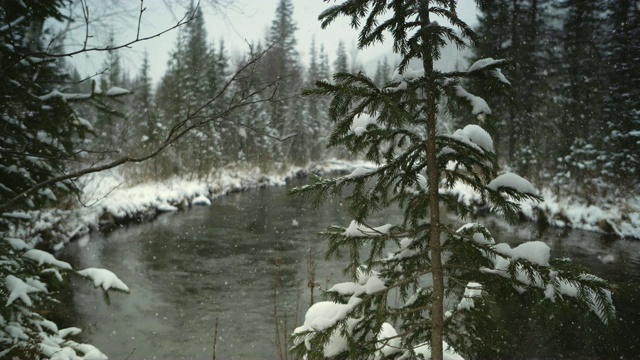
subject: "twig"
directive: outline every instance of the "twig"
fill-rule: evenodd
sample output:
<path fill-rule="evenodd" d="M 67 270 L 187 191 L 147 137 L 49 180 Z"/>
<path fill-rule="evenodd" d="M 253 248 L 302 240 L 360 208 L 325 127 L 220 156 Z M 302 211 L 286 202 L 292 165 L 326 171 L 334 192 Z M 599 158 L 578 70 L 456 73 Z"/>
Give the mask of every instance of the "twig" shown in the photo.
<path fill-rule="evenodd" d="M 215 324 L 214 332 L 213 347 L 213 360 L 216 360 L 217 339 L 218 338 L 217 333 L 218 335 L 218 317 L 216 317 Z"/>
<path fill-rule="evenodd" d="M 135 352 L 136 348 L 133 348 L 129 355 L 123 360 L 128 360 L 133 354 Z"/>

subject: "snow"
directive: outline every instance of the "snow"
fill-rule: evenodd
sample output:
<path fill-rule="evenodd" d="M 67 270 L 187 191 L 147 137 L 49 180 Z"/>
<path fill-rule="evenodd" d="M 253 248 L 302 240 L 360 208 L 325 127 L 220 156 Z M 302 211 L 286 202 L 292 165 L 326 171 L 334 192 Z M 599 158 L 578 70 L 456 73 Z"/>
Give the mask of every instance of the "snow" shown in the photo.
<path fill-rule="evenodd" d="M 126 292 L 130 291 L 126 284 L 119 279 L 114 273 L 110 271 L 105 269 L 93 268 L 88 268 L 77 272 L 78 274 L 89 279 L 93 280 L 95 287 L 101 287 L 105 290 L 113 289 L 120 290 Z"/>
<path fill-rule="evenodd" d="M 358 283 L 354 282 L 349 282 L 339 283 L 332 286 L 327 292 L 335 292 L 342 295 L 349 296 L 357 297 L 364 294 L 371 294 L 385 290 L 386 288 L 384 281 L 379 278 L 377 274 L 373 274 L 364 278 L 360 278 Z"/>
<path fill-rule="evenodd" d="M 41 290 L 33 286 L 26 283 L 21 279 L 13 275 L 8 275 L 5 279 L 5 286 L 9 292 L 9 296 L 7 302 L 5 306 L 11 305 L 15 300 L 19 299 L 26 305 L 31 306 L 32 302 L 28 295 L 29 293 L 40 292 Z"/>
<path fill-rule="evenodd" d="M 305 343 L 308 350 L 312 349 L 311 348 L 310 340 L 313 336 L 313 332 L 318 331 L 322 331 L 331 328 L 339 322 L 344 320 L 351 311 L 361 302 L 360 298 L 354 296 L 350 298 L 347 304 L 325 301 L 315 303 L 308 309 L 305 318 L 304 324 L 294 330 L 294 334 L 298 334 L 310 332 L 305 338 Z M 339 327 L 332 332 L 329 340 L 325 345 L 323 351 L 325 357 L 332 357 L 348 349 L 347 340 L 341 335 Z M 347 327 L 347 331 L 351 331 L 352 327 L 358 322 L 350 318 L 346 323 Z"/>
<path fill-rule="evenodd" d="M 528 261 L 533 264 L 544 266 L 549 266 L 550 254 L 550 247 L 545 243 L 541 241 L 530 241 L 521 244 L 514 248 L 511 248 L 509 244 L 503 243 L 497 244 L 493 246 L 495 251 L 501 254 L 516 260 L 520 259 Z"/>
<path fill-rule="evenodd" d="M 481 59 L 477 61 L 469 67 L 468 72 L 480 71 L 490 66 L 498 65 L 507 61 L 503 59 L 495 60 L 491 58 L 484 58 L 486 59 Z M 495 77 L 500 81 L 508 85 L 512 84 L 508 81 L 499 68 L 495 68 L 490 70 L 490 74 Z"/>
<path fill-rule="evenodd" d="M 380 236 L 388 234 L 393 226 L 392 224 L 388 224 L 373 228 L 359 224 L 356 220 L 352 220 L 349 226 L 342 235 L 349 237 L 371 237 Z"/>
<path fill-rule="evenodd" d="M 210 206 L 211 204 L 211 200 L 205 196 L 201 195 L 200 196 L 196 196 L 192 201 L 192 204 L 195 205 Z"/>
<path fill-rule="evenodd" d="M 118 96 L 125 95 L 131 93 L 131 91 L 130 90 L 118 87 L 112 87 L 105 92 L 106 96 Z"/>
<path fill-rule="evenodd" d="M 425 343 L 417 346 L 413 349 L 413 356 L 410 350 L 406 351 L 403 355 L 396 360 L 403 360 L 414 359 L 418 356 L 422 355 L 425 360 L 431 359 L 431 348 L 429 344 Z M 459 354 L 444 341 L 443 342 L 443 349 L 444 347 L 443 356 L 443 360 L 465 360 Z"/>
<path fill-rule="evenodd" d="M 40 250 L 36 249 L 31 249 L 23 254 L 23 257 L 34 261 L 38 263 L 39 266 L 44 264 L 56 266 L 60 268 L 70 270 L 72 269 L 71 265 L 63 261 L 58 260 L 51 254 L 45 251 Z"/>
<path fill-rule="evenodd" d="M 503 59 L 495 60 L 492 58 L 485 58 L 477 61 L 468 68 L 467 72 L 472 72 L 482 70 L 486 68 L 487 67 L 501 64 L 507 61 Z"/>
<path fill-rule="evenodd" d="M 368 125 L 375 125 L 377 120 L 377 115 L 371 115 L 367 113 L 362 113 L 355 116 L 350 127 L 349 134 L 354 134 L 359 137 L 366 133 Z"/>
<path fill-rule="evenodd" d="M 63 93 L 57 90 L 52 90 L 52 91 L 44 95 L 38 97 L 40 100 L 45 101 L 55 97 L 59 97 L 64 99 L 67 100 L 83 100 L 91 98 L 91 94 L 87 93 L 88 94 L 80 93 Z"/>
<path fill-rule="evenodd" d="M 621 198 L 601 199 L 598 204 L 587 203 L 583 200 L 566 197 L 560 200 L 552 189 L 544 188 L 539 192 L 543 199 L 541 202 L 529 199 L 520 202 L 523 216 L 532 221 L 538 221 L 542 213 L 551 226 L 562 228 L 569 228 L 595 232 L 604 232 L 601 226 L 604 222 L 610 224 L 615 234 L 621 237 L 640 239 L 640 196 L 636 196 Z M 467 184 L 457 181 L 453 187 L 442 191 L 452 194 L 460 201 L 467 205 L 482 206 L 483 202 L 480 194 Z"/>
<path fill-rule="evenodd" d="M 463 297 L 457 307 L 458 310 L 469 310 L 473 308 L 475 304 L 473 298 L 476 297 L 480 297 L 482 294 L 482 285 L 478 283 L 474 282 L 470 282 L 466 285 Z"/>
<path fill-rule="evenodd" d="M 75 327 L 69 327 L 67 328 L 61 329 L 58 331 L 58 335 L 61 337 L 65 338 L 65 337 L 78 335 L 83 331 L 79 328 Z"/>
<path fill-rule="evenodd" d="M 171 205 L 167 203 L 162 203 L 156 207 L 156 210 L 159 212 L 174 212 L 178 211 L 178 208 L 175 206 Z"/>
<path fill-rule="evenodd" d="M 487 114 L 491 114 L 491 110 L 485 100 L 468 92 L 462 87 L 459 85 L 455 86 L 457 96 L 467 99 L 470 103 L 472 107 L 472 115 Z"/>
<path fill-rule="evenodd" d="M 525 179 L 516 174 L 512 173 L 504 173 L 506 174 L 500 175 L 490 182 L 487 186 L 490 189 L 496 191 L 503 187 L 511 188 L 517 191 L 522 193 L 531 194 L 535 195 L 537 192 L 531 183 Z"/>
<path fill-rule="evenodd" d="M 345 178 L 352 179 L 368 175 L 376 170 L 375 168 L 367 167 L 357 167 L 357 168 L 353 170 L 350 174 L 345 176 Z"/>
<path fill-rule="evenodd" d="M 379 351 L 379 358 L 385 359 L 392 355 L 401 351 L 400 349 L 401 343 L 400 338 L 395 336 L 399 335 L 398 334 L 394 327 L 390 324 L 386 322 L 382 324 L 380 331 L 377 335 L 377 339 L 379 344 L 375 344 L 378 348 L 381 344 L 385 344 Z"/>
<path fill-rule="evenodd" d="M 18 250 L 18 251 L 22 250 L 26 250 L 30 248 L 30 247 L 24 240 L 15 238 L 4 238 L 11 246 L 14 250 Z"/>
<path fill-rule="evenodd" d="M 466 126 L 462 129 L 457 130 L 451 135 L 449 137 L 462 142 L 474 148 L 478 148 L 478 147 L 484 151 L 490 152 L 494 152 L 493 141 L 490 135 L 480 126 L 471 124 Z"/>
<path fill-rule="evenodd" d="M 511 85 L 510 81 L 508 81 L 499 68 L 495 68 L 497 69 L 491 70 L 491 74 L 495 77 L 500 81 L 508 85 Z"/>

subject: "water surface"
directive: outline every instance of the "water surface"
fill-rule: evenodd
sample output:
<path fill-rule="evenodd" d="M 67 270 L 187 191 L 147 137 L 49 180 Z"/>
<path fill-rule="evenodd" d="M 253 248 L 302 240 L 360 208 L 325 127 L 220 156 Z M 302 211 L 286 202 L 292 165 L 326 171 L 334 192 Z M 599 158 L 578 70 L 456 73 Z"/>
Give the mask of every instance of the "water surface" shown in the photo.
<path fill-rule="evenodd" d="M 112 359 L 212 359 L 217 321 L 216 359 L 277 359 L 274 311 L 279 313 L 279 329 L 286 325 L 289 331 L 302 321 L 301 317 L 309 304 L 308 261 L 310 251 L 317 264 L 316 279 L 322 288 L 344 279 L 341 273 L 344 263 L 334 260 L 322 261 L 325 244 L 316 234 L 331 224 L 348 225 L 351 218 L 335 200 L 318 209 L 311 209 L 305 202 L 285 195 L 286 188 L 270 188 L 235 194 L 217 199 L 211 207 L 196 207 L 186 212 L 162 215 L 154 222 L 125 227 L 104 235 L 93 235 L 87 244 L 72 243 L 60 257 L 77 268 L 103 267 L 114 271 L 132 290 L 130 295 L 112 294 L 108 306 L 100 292 L 82 279 L 74 279 L 68 310 L 69 323 L 84 328 L 84 340 L 97 346 Z M 615 298 L 623 322 L 614 343 L 603 345 L 599 336 L 585 344 L 567 344 L 584 350 L 582 356 L 573 350 L 567 354 L 576 357 L 603 354 L 602 346 L 614 349 L 609 352 L 629 358 L 640 353 L 638 349 L 640 312 L 635 304 L 640 296 L 640 242 L 602 240 L 598 234 L 550 229 L 542 233 L 530 223 L 512 227 L 493 220 L 490 228 L 497 239 L 516 243 L 541 237 L 551 246 L 554 256 L 569 257 L 591 267 L 593 272 L 619 285 L 619 292 Z M 372 219 L 372 225 L 396 221 L 400 214 L 390 214 L 391 219 Z M 524 340 L 522 346 L 537 346 Z"/>

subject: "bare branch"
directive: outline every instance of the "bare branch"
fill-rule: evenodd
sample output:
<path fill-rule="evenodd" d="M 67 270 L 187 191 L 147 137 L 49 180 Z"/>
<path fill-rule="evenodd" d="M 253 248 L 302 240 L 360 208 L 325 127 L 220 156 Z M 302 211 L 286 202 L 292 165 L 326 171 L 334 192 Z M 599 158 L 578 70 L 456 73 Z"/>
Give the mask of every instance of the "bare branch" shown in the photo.
<path fill-rule="evenodd" d="M 141 0 L 141 6 L 138 18 L 138 31 L 135 39 L 117 45 L 95 46 L 89 46 L 89 38 L 93 37 L 89 33 L 90 17 L 89 8 L 85 0 L 81 0 L 81 5 L 84 21 L 85 33 L 82 48 L 72 51 L 60 53 L 56 53 L 47 51 L 39 51 L 22 54 L 18 59 L 6 68 L 10 69 L 25 59 L 33 57 L 48 58 L 57 58 L 72 57 L 79 54 L 90 52 L 100 52 L 111 51 L 131 47 L 131 45 L 159 37 L 192 21 L 195 17 L 195 11 L 192 13 L 187 13 L 174 25 L 152 35 L 140 37 L 140 30 L 143 12 L 147 9 L 143 7 L 143 1 Z M 199 2 L 195 6 L 196 10 L 199 6 Z"/>
<path fill-rule="evenodd" d="M 222 97 L 232 84 L 246 77 L 245 72 L 250 69 L 254 69 L 256 64 L 271 47 L 270 47 L 248 61 L 240 68 L 234 74 L 215 95 L 184 119 L 174 125 L 169 131 L 162 143 L 145 155 L 139 156 L 132 156 L 126 155 L 102 165 L 94 165 L 75 171 L 50 178 L 34 185 L 0 205 L 0 213 L 9 210 L 26 197 L 45 187 L 59 182 L 77 178 L 88 174 L 95 173 L 114 168 L 127 163 L 141 163 L 156 156 L 192 130 L 213 122 L 222 121 L 237 109 L 261 102 L 272 101 L 275 97 L 276 91 L 272 91 L 269 97 L 256 99 L 255 96 L 263 93 L 271 88 L 277 88 L 277 81 L 266 83 L 254 90 L 245 89 L 236 93 L 237 97 L 231 100 L 226 108 L 215 114 L 208 116 L 199 115 L 203 110 Z M 283 141 L 292 136 L 289 135 L 278 140 Z"/>

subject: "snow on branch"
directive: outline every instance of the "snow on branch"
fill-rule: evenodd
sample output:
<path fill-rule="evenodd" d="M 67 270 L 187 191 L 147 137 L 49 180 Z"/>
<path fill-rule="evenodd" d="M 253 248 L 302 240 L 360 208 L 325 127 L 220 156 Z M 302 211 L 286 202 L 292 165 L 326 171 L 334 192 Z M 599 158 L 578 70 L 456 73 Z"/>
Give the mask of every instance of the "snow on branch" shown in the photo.
<path fill-rule="evenodd" d="M 51 253 L 44 251 L 36 249 L 32 249 L 24 253 L 22 256 L 38 263 L 39 266 L 44 264 L 51 265 L 64 269 L 69 270 L 73 269 L 69 263 L 56 259 Z"/>
<path fill-rule="evenodd" d="M 468 100 L 472 107 L 472 114 L 478 116 L 482 114 L 491 114 L 491 110 L 485 100 L 468 92 L 462 87 L 459 85 L 455 86 L 456 91 L 456 95 L 460 97 Z"/>
<path fill-rule="evenodd" d="M 77 272 L 78 274 L 89 279 L 93 281 L 95 287 L 102 287 L 104 291 L 112 289 L 118 290 L 126 292 L 130 292 L 128 286 L 117 277 L 114 273 L 110 271 L 105 269 L 93 268 L 88 268 Z"/>
<path fill-rule="evenodd" d="M 505 173 L 505 174 L 498 176 L 487 185 L 488 188 L 495 191 L 499 191 L 501 187 L 502 188 L 510 188 L 522 193 L 536 195 L 537 192 L 531 183 L 527 180 L 514 173 Z"/>
<path fill-rule="evenodd" d="M 467 71 L 470 72 L 479 71 L 484 69 L 488 67 L 495 67 L 495 66 L 506 62 L 506 60 L 504 59 L 495 60 L 492 58 L 485 58 L 477 61 L 469 67 Z"/>
<path fill-rule="evenodd" d="M 509 85 L 511 84 L 502 73 L 500 69 L 495 66 L 502 64 L 507 61 L 504 59 L 495 60 L 491 58 L 484 58 L 486 59 L 481 59 L 477 61 L 469 67 L 467 71 L 468 73 L 485 70 L 486 68 L 490 68 L 489 73 L 500 81 L 504 83 Z"/>
<path fill-rule="evenodd" d="M 354 134 L 359 137 L 366 133 L 368 125 L 376 125 L 377 118 L 376 114 L 361 113 L 361 114 L 356 115 L 353 119 L 352 125 L 350 127 L 349 134 Z"/>
<path fill-rule="evenodd" d="M 13 275 L 8 275 L 5 279 L 5 286 L 9 292 L 9 296 L 5 305 L 8 306 L 12 304 L 15 300 L 20 299 L 25 305 L 30 306 L 32 305 L 32 302 L 28 295 L 30 293 L 43 291 L 25 282 L 21 279 Z"/>
<path fill-rule="evenodd" d="M 359 224 L 356 220 L 352 220 L 349 226 L 342 235 L 349 237 L 372 237 L 386 235 L 393 228 L 392 224 L 383 225 L 379 227 L 373 228 Z"/>

